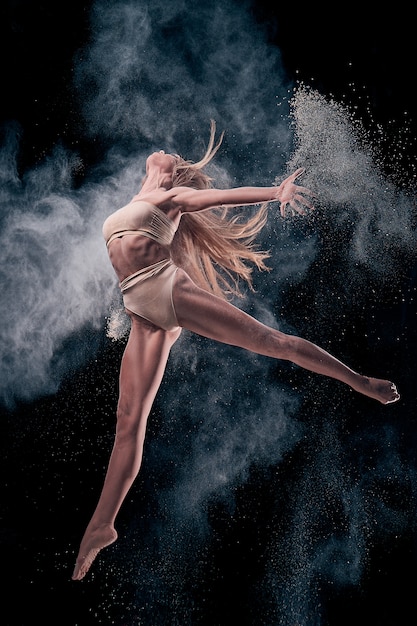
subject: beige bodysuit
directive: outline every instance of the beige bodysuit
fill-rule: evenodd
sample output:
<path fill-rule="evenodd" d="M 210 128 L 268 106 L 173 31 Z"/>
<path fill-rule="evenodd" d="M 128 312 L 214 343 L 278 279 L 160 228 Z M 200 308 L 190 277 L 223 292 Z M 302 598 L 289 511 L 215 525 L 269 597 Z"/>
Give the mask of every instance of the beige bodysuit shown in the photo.
<path fill-rule="evenodd" d="M 179 328 L 172 297 L 173 281 L 178 268 L 169 257 L 140 270 L 124 279 L 119 285 L 122 292 L 124 305 L 128 310 L 133 312 L 167 331 L 173 331 Z M 103 225 L 103 235 L 108 247 L 114 239 L 128 235 L 143 235 L 168 248 L 171 244 L 176 231 L 176 225 L 162 210 L 150 203 L 142 201 L 135 201 L 118 210 L 107 218 Z"/>

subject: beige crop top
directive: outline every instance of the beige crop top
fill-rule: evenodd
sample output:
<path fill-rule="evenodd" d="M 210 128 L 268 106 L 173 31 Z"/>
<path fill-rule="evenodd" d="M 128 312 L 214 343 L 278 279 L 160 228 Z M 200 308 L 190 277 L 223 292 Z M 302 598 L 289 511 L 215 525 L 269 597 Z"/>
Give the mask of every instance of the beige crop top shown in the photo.
<path fill-rule="evenodd" d="M 106 241 L 107 247 L 115 239 L 126 234 L 139 234 L 148 237 L 165 246 L 169 246 L 171 244 L 177 228 L 175 224 L 161 209 L 150 203 L 143 201 L 134 201 L 118 210 L 107 218 L 103 225 L 103 235 Z"/>

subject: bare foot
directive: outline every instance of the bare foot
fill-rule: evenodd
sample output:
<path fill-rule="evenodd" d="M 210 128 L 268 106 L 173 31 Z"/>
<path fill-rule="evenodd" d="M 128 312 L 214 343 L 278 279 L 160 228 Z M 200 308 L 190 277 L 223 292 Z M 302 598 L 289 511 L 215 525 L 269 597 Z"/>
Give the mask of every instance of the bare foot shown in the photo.
<path fill-rule="evenodd" d="M 81 580 L 87 573 L 100 550 L 116 541 L 117 537 L 117 531 L 111 526 L 105 526 L 90 531 L 87 529 L 82 541 L 72 577 L 72 580 Z"/>
<path fill-rule="evenodd" d="M 400 399 L 400 395 L 398 392 L 395 384 L 387 380 L 372 378 L 361 376 L 358 385 L 354 387 L 356 391 L 377 400 L 383 404 L 388 404 L 396 402 Z"/>

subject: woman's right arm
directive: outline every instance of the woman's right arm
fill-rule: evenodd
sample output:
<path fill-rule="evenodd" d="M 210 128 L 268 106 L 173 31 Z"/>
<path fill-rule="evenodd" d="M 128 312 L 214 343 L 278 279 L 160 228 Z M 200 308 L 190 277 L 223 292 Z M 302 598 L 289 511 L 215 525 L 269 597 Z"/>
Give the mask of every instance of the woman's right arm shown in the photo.
<path fill-rule="evenodd" d="M 280 202 L 281 215 L 285 217 L 285 212 L 288 206 L 300 214 L 305 214 L 307 209 L 311 210 L 314 208 L 308 197 L 313 195 L 309 189 L 294 184 L 295 181 L 305 170 L 300 168 L 282 182 L 278 187 L 241 187 L 229 189 L 210 189 L 198 190 L 182 187 L 178 188 L 177 194 L 174 187 L 171 191 L 171 202 L 182 212 L 193 212 L 221 206 L 237 206 L 250 205 L 273 201 Z"/>

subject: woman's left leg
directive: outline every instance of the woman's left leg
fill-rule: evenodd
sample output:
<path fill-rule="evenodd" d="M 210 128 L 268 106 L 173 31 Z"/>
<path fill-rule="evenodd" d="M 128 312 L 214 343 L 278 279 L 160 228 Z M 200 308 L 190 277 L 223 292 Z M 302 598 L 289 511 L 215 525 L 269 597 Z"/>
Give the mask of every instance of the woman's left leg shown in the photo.
<path fill-rule="evenodd" d="M 170 349 L 181 331 L 166 332 L 131 314 L 132 324 L 129 339 L 121 362 L 119 397 L 117 411 L 117 420 L 115 440 L 102 491 L 95 510 L 82 539 L 72 578 L 77 581 L 84 577 L 100 550 L 114 542 L 118 538 L 114 525 L 116 516 L 140 468 L 148 416 L 163 376 Z"/>
<path fill-rule="evenodd" d="M 178 321 L 181 326 L 203 336 L 225 343 L 241 347 L 256 353 L 271 357 L 290 361 L 310 371 L 331 377 L 348 385 L 360 393 L 376 399 L 385 404 L 399 400 L 399 395 L 394 384 L 389 381 L 362 376 L 316 345 L 300 337 L 288 335 L 266 326 L 231 304 L 196 286 L 184 271 L 178 270 L 173 291 L 173 300 Z"/>

